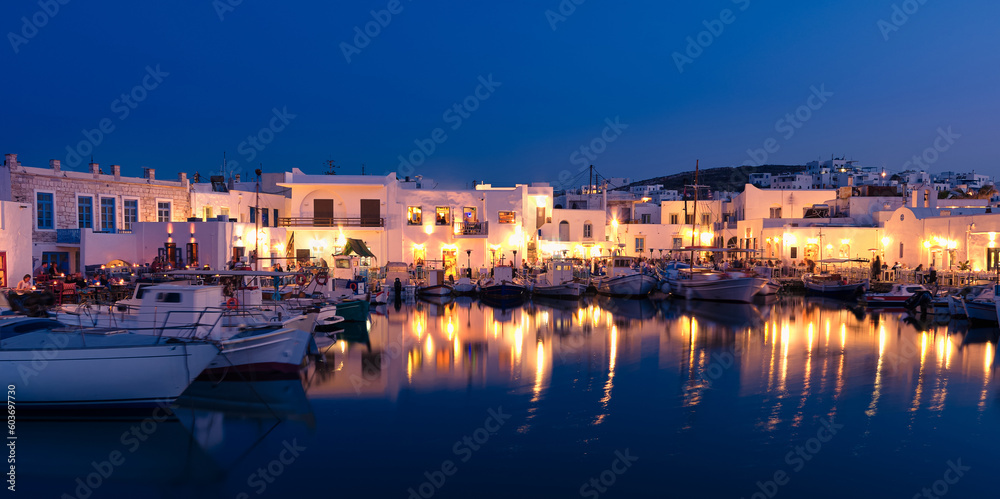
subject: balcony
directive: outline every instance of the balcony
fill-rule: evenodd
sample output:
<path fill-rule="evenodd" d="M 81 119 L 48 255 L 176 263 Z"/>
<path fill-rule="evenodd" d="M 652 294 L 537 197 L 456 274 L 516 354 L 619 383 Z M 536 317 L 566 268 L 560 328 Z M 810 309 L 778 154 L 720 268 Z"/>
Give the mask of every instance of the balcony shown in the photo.
<path fill-rule="evenodd" d="M 80 229 L 56 229 L 56 240 L 57 244 L 80 244 L 81 234 Z"/>
<path fill-rule="evenodd" d="M 96 229 L 92 231 L 95 234 L 131 234 L 133 230 L 129 229 Z"/>
<path fill-rule="evenodd" d="M 467 237 L 488 236 L 488 222 L 455 222 L 455 235 L 461 237 Z"/>
<path fill-rule="evenodd" d="M 366 217 L 346 217 L 332 218 L 310 217 L 292 217 L 282 218 L 278 217 L 278 227 L 303 228 L 346 227 L 385 227 L 384 218 Z"/>

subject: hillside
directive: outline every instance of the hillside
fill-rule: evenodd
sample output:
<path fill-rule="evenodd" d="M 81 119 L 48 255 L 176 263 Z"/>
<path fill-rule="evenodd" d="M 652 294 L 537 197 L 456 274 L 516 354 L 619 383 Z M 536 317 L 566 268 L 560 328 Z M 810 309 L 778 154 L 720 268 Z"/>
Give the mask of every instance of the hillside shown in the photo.
<path fill-rule="evenodd" d="M 750 173 L 769 173 L 775 175 L 805 171 L 806 166 L 778 165 L 763 165 L 758 166 L 724 167 L 700 169 L 698 179 L 698 184 L 709 186 L 711 190 L 733 191 L 741 192 L 748 181 Z M 682 191 L 685 185 L 692 185 L 694 181 L 694 170 L 685 172 L 638 181 L 615 190 L 626 190 L 633 186 L 662 184 L 664 189 Z"/>

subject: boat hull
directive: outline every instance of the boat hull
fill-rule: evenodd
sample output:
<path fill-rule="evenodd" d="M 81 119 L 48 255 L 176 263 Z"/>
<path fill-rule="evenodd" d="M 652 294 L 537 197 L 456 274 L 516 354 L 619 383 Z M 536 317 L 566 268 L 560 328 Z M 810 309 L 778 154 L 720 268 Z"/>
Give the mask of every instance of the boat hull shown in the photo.
<path fill-rule="evenodd" d="M 231 373 L 282 373 L 287 374 L 298 372 L 310 342 L 311 333 L 297 329 L 277 329 L 241 337 L 237 336 L 221 342 L 221 350 L 218 355 L 208 366 L 200 379 L 216 379 Z"/>
<path fill-rule="evenodd" d="M 695 280 L 678 279 L 671 282 L 671 288 L 675 294 L 687 299 L 731 302 L 750 303 L 753 297 L 763 285 L 758 278 L 747 277 L 712 280 Z"/>
<path fill-rule="evenodd" d="M 818 283 L 806 280 L 804 282 L 806 294 L 812 296 L 821 296 L 842 299 L 849 299 L 856 298 L 862 294 L 864 290 L 864 285 L 856 283 L 852 284 L 832 284 Z"/>
<path fill-rule="evenodd" d="M 0 352 L 0 377 L 18 386 L 17 403 L 24 407 L 39 409 L 123 408 L 153 407 L 173 402 L 218 355 L 220 349 L 214 344 L 144 336 L 133 345 L 114 345 L 124 337 L 120 335 L 97 336 L 80 339 L 80 333 L 28 333 L 17 337 L 16 341 L 4 341 L 4 347 Z M 38 352 L 45 352 L 45 357 L 37 358 Z"/>
<path fill-rule="evenodd" d="M 438 285 L 424 286 L 417 288 L 417 294 L 423 296 L 450 296 L 453 292 L 452 287 L 444 284 L 440 284 Z"/>
<path fill-rule="evenodd" d="M 586 287 L 580 283 L 570 282 L 568 283 L 553 285 L 545 285 L 535 284 L 531 291 L 533 295 L 551 298 L 566 299 L 580 299 Z"/>
<path fill-rule="evenodd" d="M 597 286 L 597 293 L 604 295 L 618 297 L 641 297 L 646 296 L 651 292 L 658 282 L 656 278 L 650 275 L 642 274 L 635 274 L 602 280 Z"/>

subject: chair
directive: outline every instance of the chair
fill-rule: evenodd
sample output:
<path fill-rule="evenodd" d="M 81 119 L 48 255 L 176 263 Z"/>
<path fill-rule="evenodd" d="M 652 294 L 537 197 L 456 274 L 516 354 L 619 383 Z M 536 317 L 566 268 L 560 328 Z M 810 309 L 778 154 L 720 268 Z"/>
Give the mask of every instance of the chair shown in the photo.
<path fill-rule="evenodd" d="M 74 283 L 65 283 L 60 294 L 60 303 L 68 298 L 70 302 L 76 302 L 77 293 L 76 284 Z"/>
<path fill-rule="evenodd" d="M 51 293 L 54 295 L 56 306 L 62 305 L 62 303 L 64 284 L 62 281 L 57 280 L 53 280 L 50 289 Z"/>

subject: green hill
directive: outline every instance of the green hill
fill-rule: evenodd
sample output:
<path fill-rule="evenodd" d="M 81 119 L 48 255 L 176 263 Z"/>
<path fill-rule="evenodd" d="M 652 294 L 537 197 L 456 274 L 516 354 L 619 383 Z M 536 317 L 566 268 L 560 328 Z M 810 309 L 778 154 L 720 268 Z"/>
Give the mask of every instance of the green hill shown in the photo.
<path fill-rule="evenodd" d="M 698 175 L 698 184 L 708 186 L 711 190 L 732 191 L 741 192 L 748 181 L 751 173 L 769 173 L 773 176 L 788 173 L 796 173 L 804 171 L 807 167 L 800 165 L 763 165 L 758 166 L 724 167 L 701 169 Z M 693 170 L 680 173 L 637 181 L 615 190 L 627 190 L 633 186 L 662 184 L 664 189 L 683 191 L 685 185 L 690 185 L 694 183 L 695 172 Z"/>

